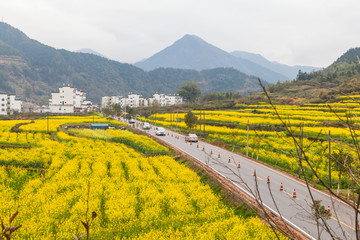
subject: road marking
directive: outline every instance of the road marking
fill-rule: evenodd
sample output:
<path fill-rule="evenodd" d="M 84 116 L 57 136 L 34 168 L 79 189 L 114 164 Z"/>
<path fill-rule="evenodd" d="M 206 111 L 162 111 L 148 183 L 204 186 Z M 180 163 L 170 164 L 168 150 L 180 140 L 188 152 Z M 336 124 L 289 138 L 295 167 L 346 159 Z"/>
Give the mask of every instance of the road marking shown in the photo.
<path fill-rule="evenodd" d="M 332 219 L 340 223 L 341 224 L 342 224 L 347 227 L 353 230 L 354 231 L 356 230 L 354 228 L 350 226 L 335 218 L 331 216 L 331 220 Z"/>
<path fill-rule="evenodd" d="M 298 199 L 297 197 L 294 198 L 292 194 L 289 193 L 284 190 L 282 191 L 295 199 L 299 200 Z"/>

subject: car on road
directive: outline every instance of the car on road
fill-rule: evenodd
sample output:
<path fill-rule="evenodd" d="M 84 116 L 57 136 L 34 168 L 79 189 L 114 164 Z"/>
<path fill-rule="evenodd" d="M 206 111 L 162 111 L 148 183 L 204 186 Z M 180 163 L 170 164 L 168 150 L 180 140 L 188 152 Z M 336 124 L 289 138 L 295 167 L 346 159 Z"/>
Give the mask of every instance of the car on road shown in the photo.
<path fill-rule="evenodd" d="M 130 119 L 129 122 L 130 124 L 134 124 L 135 122 L 135 120 L 134 119 Z"/>
<path fill-rule="evenodd" d="M 145 131 L 146 130 L 150 129 L 150 124 L 148 122 L 144 122 L 142 127 Z"/>
<path fill-rule="evenodd" d="M 156 127 L 155 130 L 155 134 L 158 136 L 165 136 L 165 129 L 162 127 Z"/>
<path fill-rule="evenodd" d="M 198 142 L 198 138 L 196 134 L 189 133 L 186 137 L 185 135 L 185 141 L 190 142 Z"/>

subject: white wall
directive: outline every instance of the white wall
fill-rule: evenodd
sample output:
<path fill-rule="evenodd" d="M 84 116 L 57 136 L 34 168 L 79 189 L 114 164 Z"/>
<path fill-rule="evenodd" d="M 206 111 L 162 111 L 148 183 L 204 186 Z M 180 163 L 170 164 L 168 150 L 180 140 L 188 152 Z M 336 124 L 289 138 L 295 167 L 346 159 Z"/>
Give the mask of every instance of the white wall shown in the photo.
<path fill-rule="evenodd" d="M 8 94 L 4 93 L 0 93 L 0 115 L 6 115 L 8 112 L 8 103 L 9 105 L 8 98 Z"/>

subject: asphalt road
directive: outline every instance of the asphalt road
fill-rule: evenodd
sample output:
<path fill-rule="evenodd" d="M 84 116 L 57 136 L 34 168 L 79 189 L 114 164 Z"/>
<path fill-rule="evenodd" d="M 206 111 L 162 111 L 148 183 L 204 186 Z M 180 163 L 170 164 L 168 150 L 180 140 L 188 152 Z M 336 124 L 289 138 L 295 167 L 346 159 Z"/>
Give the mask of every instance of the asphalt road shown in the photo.
<path fill-rule="evenodd" d="M 156 136 L 179 150 L 193 157 L 202 162 L 230 181 L 236 186 L 251 197 L 261 198 L 264 206 L 277 215 L 280 213 L 287 223 L 297 229 L 310 239 L 318 239 L 318 233 L 316 223 L 311 214 L 310 205 L 312 201 L 308 190 L 305 184 L 277 170 L 275 170 L 253 160 L 201 141 L 197 143 L 191 143 L 185 142 L 185 136 L 179 134 L 166 129 L 166 136 Z M 326 194 L 315 189 L 311 188 L 311 192 L 314 199 L 323 201 L 320 203 L 331 210 L 332 217 L 327 222 L 336 235 L 343 239 L 356 239 L 355 232 L 355 227 L 354 210 Z M 331 239 L 331 235 L 321 229 L 321 239 Z M 155 136 L 154 125 L 151 129 L 145 131 L 154 136 Z M 255 187 L 255 180 L 254 171 L 256 171 L 256 181 L 258 185 L 258 192 Z M 141 123 L 134 124 L 141 129 Z M 275 201 L 273 201 L 269 189 L 270 189 Z M 296 199 L 292 196 L 296 190 Z M 283 191 L 280 190 L 281 184 L 283 185 Z M 268 176 L 270 181 L 268 184 Z"/>

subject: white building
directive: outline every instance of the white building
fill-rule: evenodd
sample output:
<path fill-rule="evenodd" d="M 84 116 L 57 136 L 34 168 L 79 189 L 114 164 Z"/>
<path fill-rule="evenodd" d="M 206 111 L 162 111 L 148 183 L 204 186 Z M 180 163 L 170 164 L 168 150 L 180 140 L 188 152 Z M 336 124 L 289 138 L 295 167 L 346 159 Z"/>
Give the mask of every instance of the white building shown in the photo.
<path fill-rule="evenodd" d="M 159 103 L 161 107 L 162 106 L 167 106 L 171 105 L 182 104 L 182 97 L 181 97 L 177 95 L 173 95 L 159 94 L 157 93 L 153 95 L 153 98 L 150 98 L 149 101 L 149 105 L 152 105 L 154 102 L 155 101 Z"/>
<path fill-rule="evenodd" d="M 11 94 L 7 97 L 9 97 L 10 103 L 9 102 L 10 108 L 10 114 L 17 113 L 15 112 L 20 113 L 22 110 L 22 101 L 20 99 L 16 98 L 16 95 L 15 94 Z"/>
<path fill-rule="evenodd" d="M 121 96 L 106 96 L 102 97 L 101 107 L 104 108 L 109 106 L 113 104 L 120 104 L 121 109 L 122 108 L 124 108 L 127 106 L 132 108 L 135 107 L 148 106 L 148 100 L 142 97 L 141 95 L 137 94 L 130 93 L 127 98 L 125 98 Z"/>
<path fill-rule="evenodd" d="M 2 93 L 0 93 L 0 115 L 13 114 L 17 112 L 21 112 L 22 108 L 22 101 L 16 98 L 16 95 L 12 94 Z"/>
<path fill-rule="evenodd" d="M 105 108 L 110 106 L 114 104 L 118 104 L 122 105 L 122 96 L 104 96 L 103 98 L 102 96 L 101 107 L 101 108 Z"/>
<path fill-rule="evenodd" d="M 64 86 L 60 88 L 59 87 L 59 92 L 53 93 L 51 99 L 49 99 L 49 111 L 53 113 L 72 113 L 76 111 L 87 111 L 91 110 L 92 103 L 90 101 L 86 101 L 86 92 L 84 91 L 77 90 L 76 88 L 69 86 Z"/>
<path fill-rule="evenodd" d="M 125 104 L 125 106 L 128 106 L 132 108 L 134 107 L 147 106 L 147 100 L 143 98 L 142 97 L 142 96 L 138 94 L 134 94 L 130 93 L 127 98 L 123 100 L 123 104 Z"/>

